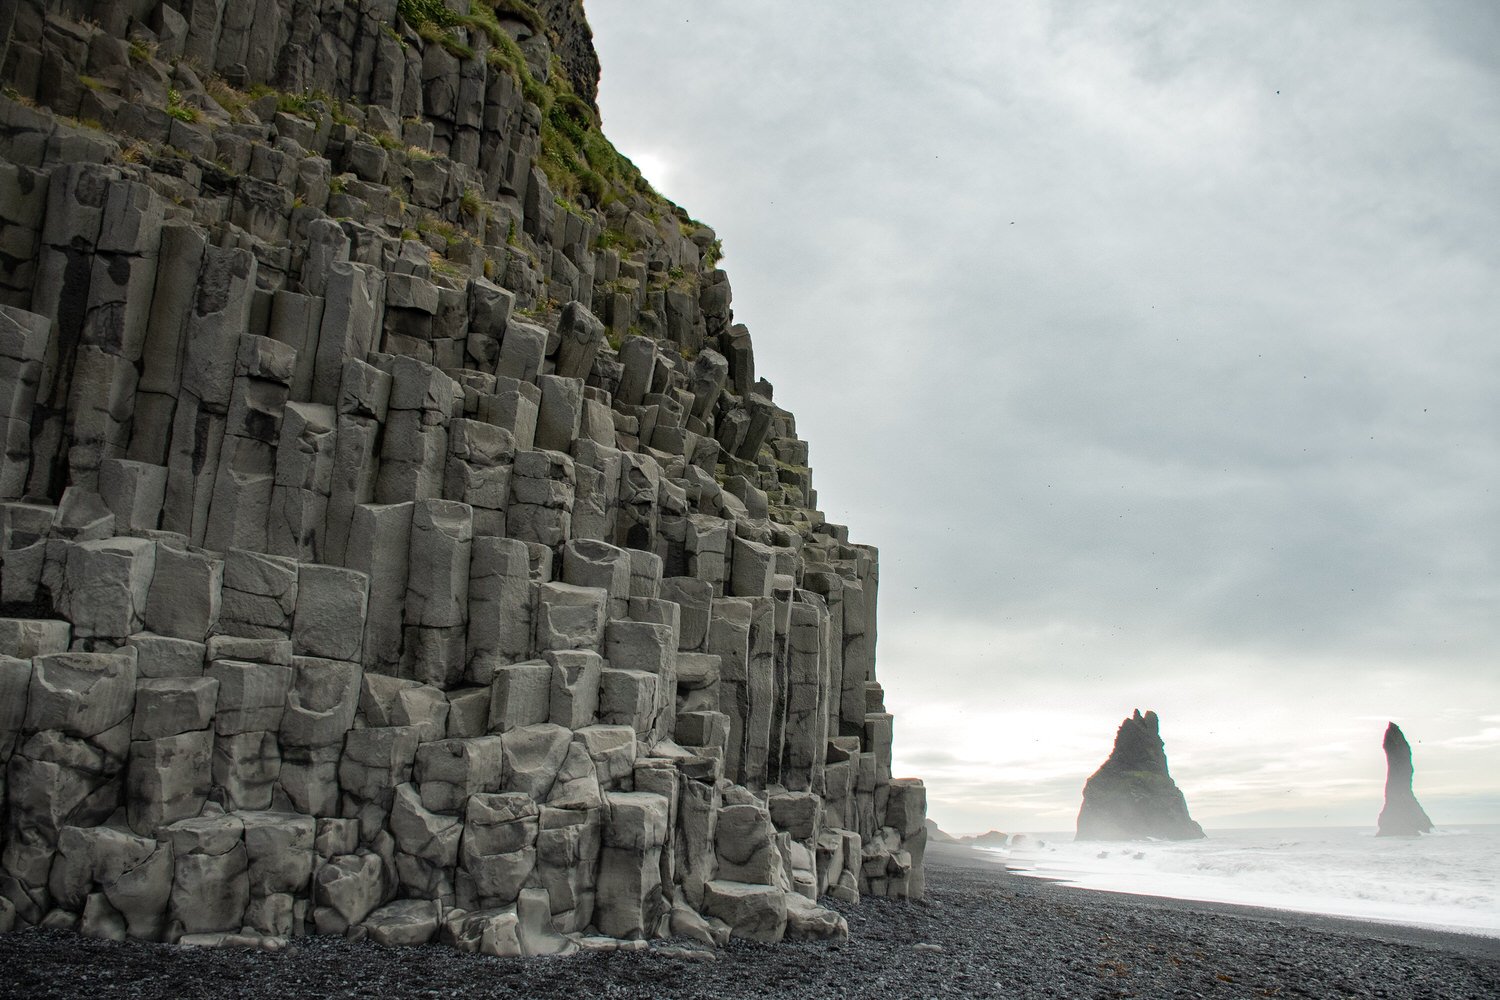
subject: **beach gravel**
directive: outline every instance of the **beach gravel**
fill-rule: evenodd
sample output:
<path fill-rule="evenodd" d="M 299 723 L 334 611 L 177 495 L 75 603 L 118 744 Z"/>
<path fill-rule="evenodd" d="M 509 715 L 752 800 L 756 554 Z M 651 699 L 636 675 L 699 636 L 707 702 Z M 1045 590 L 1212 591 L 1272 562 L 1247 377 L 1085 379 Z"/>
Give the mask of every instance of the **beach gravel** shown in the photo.
<path fill-rule="evenodd" d="M 29 998 L 245 998 L 249 1000 L 313 1000 L 317 998 L 723 998 L 1095 998 L 1261 997 L 1491 1000 L 1500 994 L 1500 940 L 1277 912 L 1092 892 L 1014 876 L 967 850 L 936 848 L 930 856 L 927 901 L 868 900 L 844 910 L 852 935 L 847 943 L 732 944 L 712 958 L 680 947 L 523 960 L 462 955 L 440 946 L 394 949 L 334 938 L 303 938 L 282 953 L 189 949 L 161 945 L 103 942 L 58 932 L 30 930 L 0 936 L 0 996 Z"/>

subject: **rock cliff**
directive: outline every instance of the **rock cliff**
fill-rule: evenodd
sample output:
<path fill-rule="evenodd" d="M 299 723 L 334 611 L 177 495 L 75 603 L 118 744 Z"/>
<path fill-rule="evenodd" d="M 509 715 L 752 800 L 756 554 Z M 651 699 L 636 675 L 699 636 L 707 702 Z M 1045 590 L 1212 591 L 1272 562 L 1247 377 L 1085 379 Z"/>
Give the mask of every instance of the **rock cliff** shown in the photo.
<path fill-rule="evenodd" d="M 0 569 L 0 929 L 41 924 L 111 937 L 274 944 L 306 932 L 366 935 L 389 945 L 436 940 L 497 955 L 548 952 L 675 934 L 708 942 L 845 934 L 843 920 L 815 900 L 922 894 L 923 785 L 891 777 L 891 723 L 875 673 L 877 554 L 818 513 L 806 445 L 756 369 L 749 331 L 735 322 L 716 235 L 655 192 L 603 136 L 593 102 L 598 65 L 578 0 L 18 0 L 0 8 Z"/>
<path fill-rule="evenodd" d="M 1086 782 L 1076 830 L 1077 840 L 1115 840 L 1146 839 L 1182 840 L 1204 838 L 1202 827 L 1190 818 L 1184 797 L 1169 774 L 1163 742 L 1159 734 L 1159 720 L 1155 713 L 1137 711 L 1120 725 L 1110 757 Z"/>
<path fill-rule="evenodd" d="M 1390 722 L 1381 743 L 1387 760 L 1387 773 L 1384 805 L 1378 819 L 1378 836 L 1415 836 L 1432 831 L 1433 824 L 1414 795 L 1413 786 L 1414 771 L 1411 748 L 1402 731 L 1395 723 Z"/>

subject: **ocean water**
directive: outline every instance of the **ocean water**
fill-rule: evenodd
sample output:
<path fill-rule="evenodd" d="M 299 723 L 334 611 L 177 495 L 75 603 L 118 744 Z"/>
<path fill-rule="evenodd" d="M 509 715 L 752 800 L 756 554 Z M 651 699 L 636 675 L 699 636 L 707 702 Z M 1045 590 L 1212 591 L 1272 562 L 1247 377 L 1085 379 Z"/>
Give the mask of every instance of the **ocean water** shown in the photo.
<path fill-rule="evenodd" d="M 1055 879 L 1085 888 L 1250 905 L 1449 930 L 1500 938 L 1500 824 L 1446 829 L 1418 838 L 1377 838 L 1369 828 L 1208 830 L 1208 839 L 1189 842 L 1074 842 L 1071 834 L 1016 835 L 1008 848 L 990 850 L 1019 874 Z"/>

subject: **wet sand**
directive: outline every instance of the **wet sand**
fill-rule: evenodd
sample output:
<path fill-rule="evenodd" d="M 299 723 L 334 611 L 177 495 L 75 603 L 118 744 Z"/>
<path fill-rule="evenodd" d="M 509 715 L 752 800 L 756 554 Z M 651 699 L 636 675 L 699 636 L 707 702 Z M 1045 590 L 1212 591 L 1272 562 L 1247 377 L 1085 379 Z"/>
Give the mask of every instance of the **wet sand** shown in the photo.
<path fill-rule="evenodd" d="M 869 899 L 845 911 L 852 935 L 848 943 L 789 942 L 774 946 L 735 942 L 714 957 L 693 957 L 658 946 L 643 952 L 516 960 L 461 955 L 439 946 L 389 951 L 368 943 L 309 937 L 280 953 L 190 950 L 161 945 L 93 941 L 62 933 L 26 931 L 0 937 L 0 997 L 181 998 L 465 997 L 480 998 L 918 998 L 1269 997 L 1488 1000 L 1500 995 L 1500 940 L 1332 918 L 1083 890 L 1013 875 L 977 852 L 935 844 L 929 855 L 928 899 L 921 902 Z"/>

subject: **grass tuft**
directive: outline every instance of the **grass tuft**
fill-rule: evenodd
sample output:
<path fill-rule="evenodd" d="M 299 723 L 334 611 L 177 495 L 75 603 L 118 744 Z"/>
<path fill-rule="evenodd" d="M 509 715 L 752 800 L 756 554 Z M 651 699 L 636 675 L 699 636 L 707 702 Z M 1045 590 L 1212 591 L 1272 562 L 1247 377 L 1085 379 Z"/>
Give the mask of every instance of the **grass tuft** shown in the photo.
<path fill-rule="evenodd" d="M 181 94 L 175 89 L 168 89 L 166 113 L 173 118 L 188 123 L 197 122 L 202 115 L 197 107 L 183 103 Z"/>

